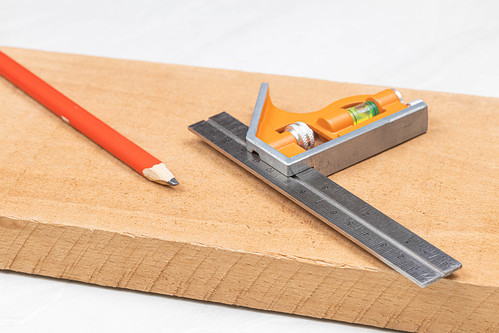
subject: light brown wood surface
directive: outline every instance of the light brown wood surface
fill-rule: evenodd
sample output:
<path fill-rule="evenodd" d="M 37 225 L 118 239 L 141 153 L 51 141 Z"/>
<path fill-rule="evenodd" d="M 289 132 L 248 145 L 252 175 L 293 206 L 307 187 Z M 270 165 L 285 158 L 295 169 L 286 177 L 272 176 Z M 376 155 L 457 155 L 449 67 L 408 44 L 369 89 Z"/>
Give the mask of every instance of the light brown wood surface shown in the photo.
<path fill-rule="evenodd" d="M 224 110 L 249 125 L 260 83 L 269 81 L 275 105 L 289 111 L 312 111 L 348 95 L 378 92 L 382 87 L 231 71 L 4 48 L 1 49 L 85 108 L 166 163 L 181 184 L 173 189 L 149 182 L 49 112 L 5 80 L 0 78 L 0 269 L 229 304 L 410 331 L 429 332 L 497 332 L 499 328 L 498 198 L 499 190 L 497 164 L 499 155 L 497 122 L 499 99 L 446 93 L 400 89 L 406 101 L 422 97 L 429 106 L 429 129 L 428 133 L 331 176 L 332 179 L 463 263 L 462 270 L 424 289 L 417 287 L 188 132 L 187 126 Z"/>

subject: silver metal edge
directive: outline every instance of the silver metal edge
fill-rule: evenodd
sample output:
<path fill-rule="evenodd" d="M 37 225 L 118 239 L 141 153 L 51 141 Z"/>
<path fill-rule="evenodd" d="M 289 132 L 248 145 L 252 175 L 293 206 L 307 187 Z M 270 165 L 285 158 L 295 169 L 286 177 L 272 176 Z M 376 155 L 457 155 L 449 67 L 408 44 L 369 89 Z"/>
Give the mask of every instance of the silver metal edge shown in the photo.
<path fill-rule="evenodd" d="M 262 83 L 259 92 L 255 106 L 246 137 L 256 137 L 256 134 L 261 115 L 267 94 L 269 85 L 268 83 Z"/>

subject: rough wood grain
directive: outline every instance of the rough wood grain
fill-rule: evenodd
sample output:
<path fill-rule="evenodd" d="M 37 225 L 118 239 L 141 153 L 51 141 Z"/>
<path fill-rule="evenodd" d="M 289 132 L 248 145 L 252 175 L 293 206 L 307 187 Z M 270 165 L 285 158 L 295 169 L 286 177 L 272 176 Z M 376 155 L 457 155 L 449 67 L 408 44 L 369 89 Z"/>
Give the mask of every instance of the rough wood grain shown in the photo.
<path fill-rule="evenodd" d="M 311 111 L 347 95 L 378 92 L 380 87 L 259 74 L 1 48 L 84 107 L 165 162 L 182 184 L 174 189 L 150 183 L 80 134 L 7 82 L 0 78 L 0 175 L 0 268 L 97 284 L 377 326 L 418 332 L 495 332 L 499 330 L 499 285 L 497 199 L 499 192 L 497 165 L 499 153 L 496 122 L 499 99 L 400 89 L 407 100 L 422 98 L 430 105 L 429 133 L 333 175 L 332 179 L 453 256 L 465 265 L 459 272 L 424 289 L 409 282 L 189 133 L 186 126 L 225 110 L 248 125 L 260 83 L 269 81 L 274 104 L 288 111 Z"/>

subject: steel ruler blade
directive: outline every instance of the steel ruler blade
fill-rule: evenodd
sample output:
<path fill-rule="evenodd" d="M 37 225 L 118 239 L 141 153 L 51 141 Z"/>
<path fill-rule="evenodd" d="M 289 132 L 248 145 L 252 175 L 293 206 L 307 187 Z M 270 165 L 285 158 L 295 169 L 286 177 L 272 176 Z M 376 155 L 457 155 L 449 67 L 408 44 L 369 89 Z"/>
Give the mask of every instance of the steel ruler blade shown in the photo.
<path fill-rule="evenodd" d="M 461 268 L 462 264 L 412 232 L 317 171 L 311 168 L 289 177 L 281 173 L 261 160 L 258 155 L 247 151 L 245 138 L 248 127 L 225 112 L 212 117 L 207 121 L 201 121 L 188 127 L 190 130 L 199 136 L 206 142 L 295 202 L 339 232 L 418 285 L 424 287 Z"/>

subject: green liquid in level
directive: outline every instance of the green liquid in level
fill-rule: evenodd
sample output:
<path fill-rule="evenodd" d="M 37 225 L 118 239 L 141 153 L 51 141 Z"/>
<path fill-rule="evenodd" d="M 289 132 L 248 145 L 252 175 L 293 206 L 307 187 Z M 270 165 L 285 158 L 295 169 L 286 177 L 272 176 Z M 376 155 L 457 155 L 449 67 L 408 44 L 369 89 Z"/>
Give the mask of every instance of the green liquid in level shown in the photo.
<path fill-rule="evenodd" d="M 374 102 L 368 101 L 366 102 L 347 109 L 349 113 L 353 120 L 354 125 L 358 125 L 357 124 L 369 119 L 379 114 L 379 111 L 377 106 Z"/>

